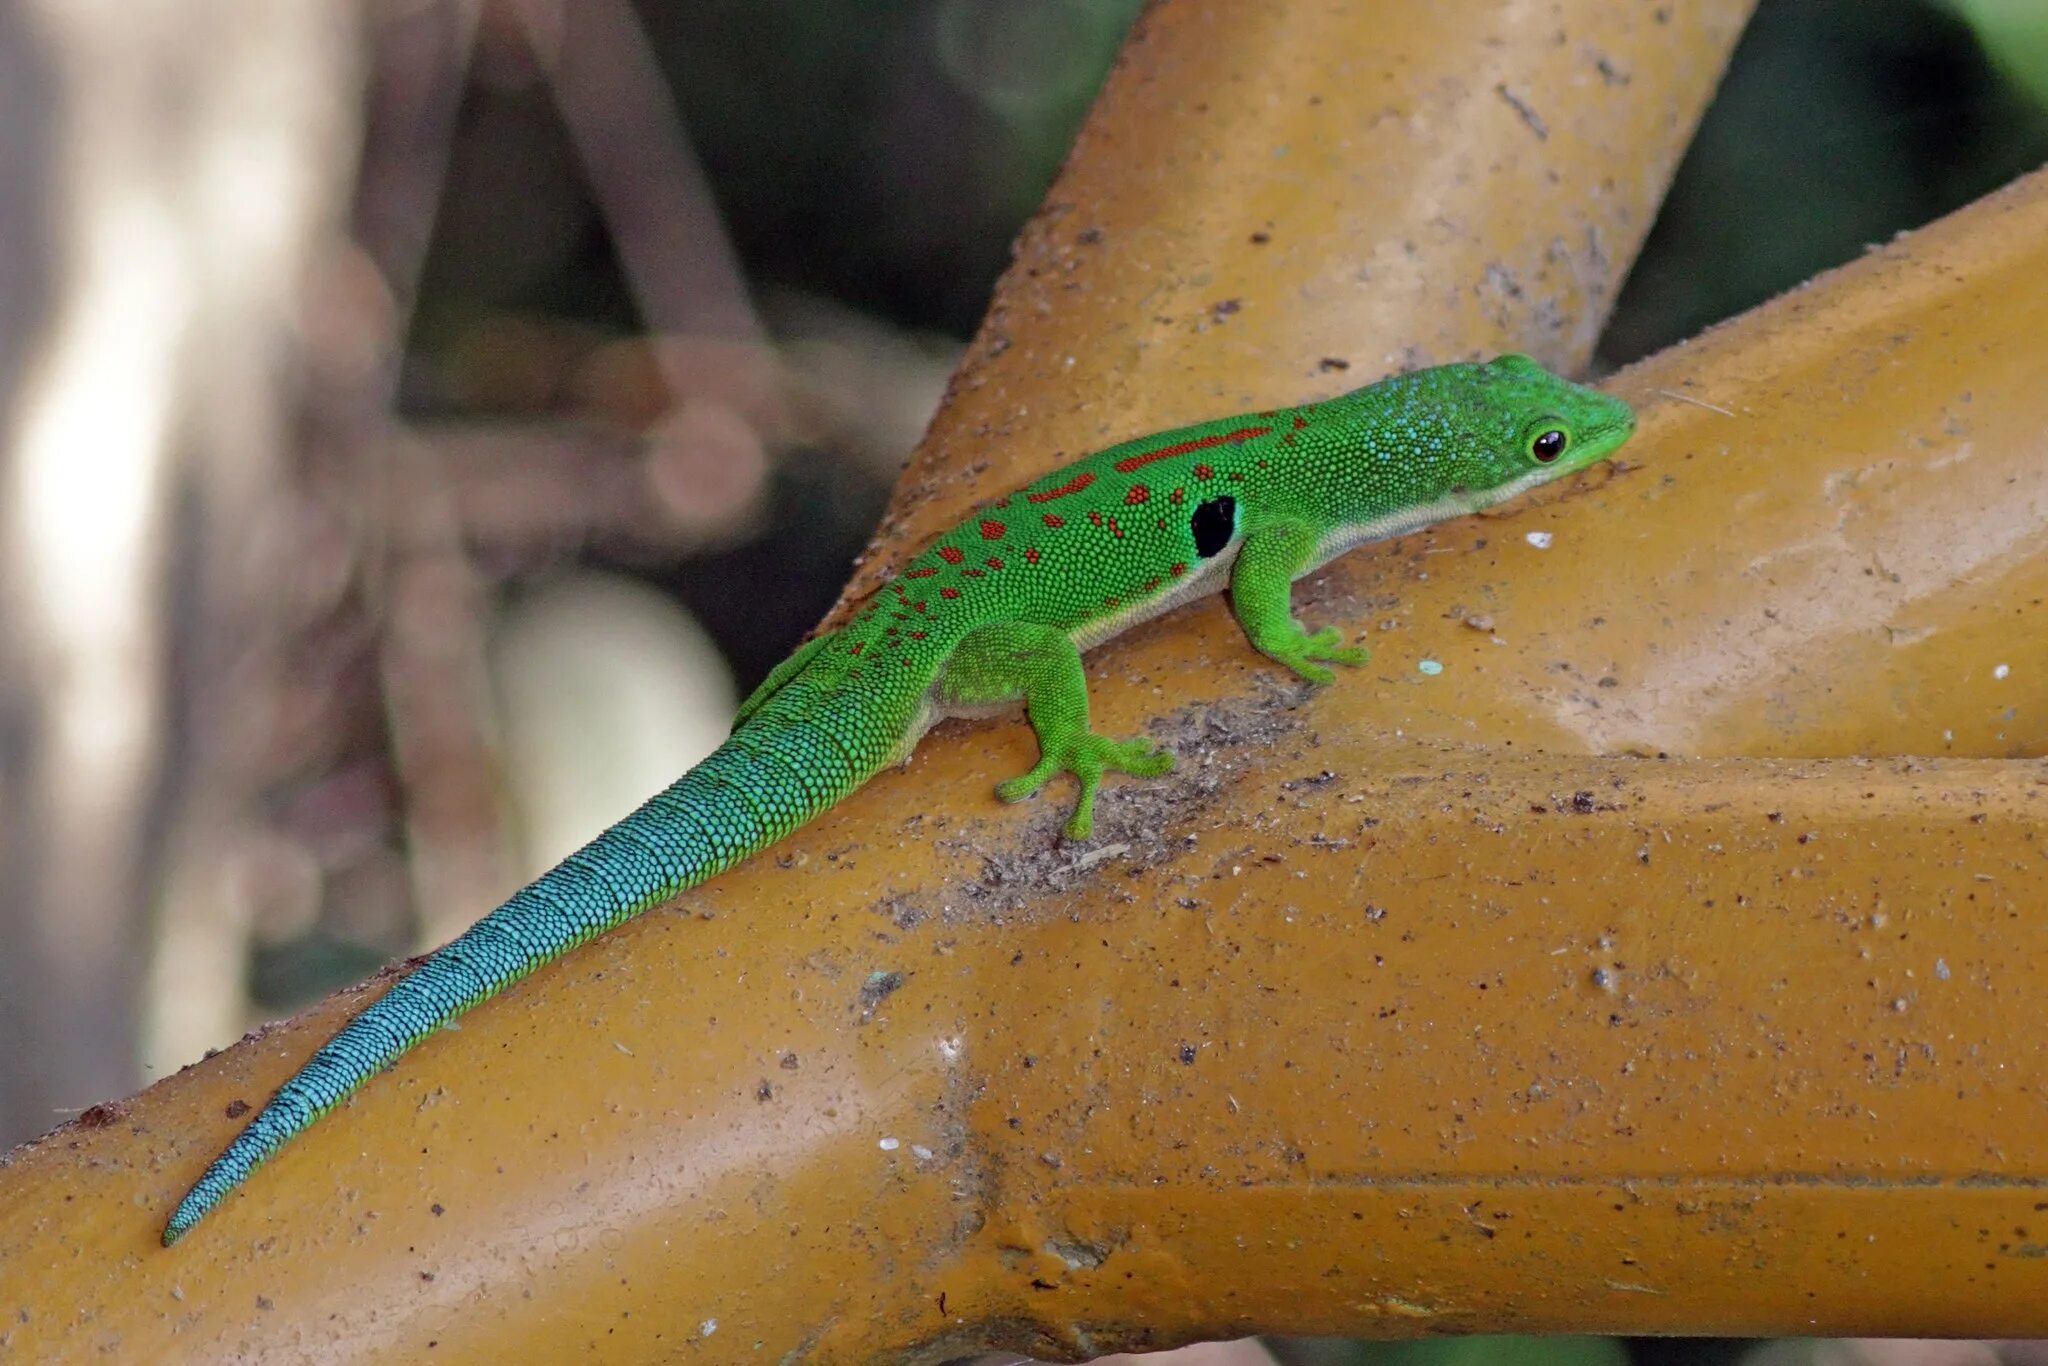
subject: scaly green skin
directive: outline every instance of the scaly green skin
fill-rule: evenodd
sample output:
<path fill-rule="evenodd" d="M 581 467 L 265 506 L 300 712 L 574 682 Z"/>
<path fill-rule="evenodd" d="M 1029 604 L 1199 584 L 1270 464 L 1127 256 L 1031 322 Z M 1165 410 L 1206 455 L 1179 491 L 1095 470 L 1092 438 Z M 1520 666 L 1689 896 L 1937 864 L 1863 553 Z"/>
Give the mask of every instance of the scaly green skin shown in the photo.
<path fill-rule="evenodd" d="M 1634 415 L 1622 401 L 1561 381 L 1520 355 L 1481 365 L 1449 365 L 1388 380 L 1322 403 L 1198 424 L 1119 445 L 1086 458 L 981 511 L 925 549 L 840 629 L 808 642 L 743 704 L 730 739 L 712 756 L 437 952 L 324 1045 L 203 1175 L 169 1220 L 163 1242 L 172 1244 L 274 1151 L 431 1031 L 569 949 L 764 849 L 903 757 L 937 718 L 1023 701 L 1041 748 L 1040 762 L 996 790 L 1006 802 L 1028 798 L 1059 773 L 1073 773 L 1081 790 L 1065 834 L 1086 839 L 1102 774 L 1161 775 L 1173 758 L 1144 740 L 1114 741 L 1090 730 L 1080 651 L 1227 580 L 1235 613 L 1254 647 L 1317 684 L 1332 680 L 1329 664 L 1362 664 L 1366 651 L 1341 645 L 1337 630 L 1307 631 L 1291 616 L 1290 583 L 1343 550 L 1488 506 L 1605 458 L 1633 432 Z"/>

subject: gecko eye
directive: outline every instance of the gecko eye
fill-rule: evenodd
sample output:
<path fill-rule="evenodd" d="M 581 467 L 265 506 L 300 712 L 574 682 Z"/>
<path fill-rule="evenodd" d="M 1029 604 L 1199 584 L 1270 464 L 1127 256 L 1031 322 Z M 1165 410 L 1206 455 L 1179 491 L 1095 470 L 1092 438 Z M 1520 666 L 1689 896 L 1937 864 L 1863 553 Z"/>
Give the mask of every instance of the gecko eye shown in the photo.
<path fill-rule="evenodd" d="M 1202 503 L 1196 508 L 1190 520 L 1190 527 L 1197 555 L 1203 559 L 1211 558 L 1218 554 L 1228 545 L 1236 530 L 1236 501 L 1228 496 L 1221 496 Z"/>
<path fill-rule="evenodd" d="M 1565 452 L 1568 444 L 1568 435 L 1560 429 L 1546 429 L 1533 439 L 1530 446 L 1530 454 L 1538 463 L 1547 464 L 1554 462 Z"/>

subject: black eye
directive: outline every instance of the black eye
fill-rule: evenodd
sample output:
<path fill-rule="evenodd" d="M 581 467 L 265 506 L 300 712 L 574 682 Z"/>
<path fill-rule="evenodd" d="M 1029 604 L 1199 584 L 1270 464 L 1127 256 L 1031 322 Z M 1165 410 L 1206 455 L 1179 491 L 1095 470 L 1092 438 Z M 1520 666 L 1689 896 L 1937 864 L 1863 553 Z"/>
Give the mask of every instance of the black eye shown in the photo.
<path fill-rule="evenodd" d="M 1564 453 L 1568 443 L 1568 437 L 1564 431 L 1556 429 L 1548 429 L 1536 436 L 1531 443 L 1530 453 L 1535 460 L 1545 464 L 1552 463 Z"/>
<path fill-rule="evenodd" d="M 1236 517 L 1234 498 L 1223 496 L 1204 502 L 1197 507 L 1189 522 L 1198 556 L 1207 559 L 1219 554 L 1229 543 L 1235 532 Z"/>

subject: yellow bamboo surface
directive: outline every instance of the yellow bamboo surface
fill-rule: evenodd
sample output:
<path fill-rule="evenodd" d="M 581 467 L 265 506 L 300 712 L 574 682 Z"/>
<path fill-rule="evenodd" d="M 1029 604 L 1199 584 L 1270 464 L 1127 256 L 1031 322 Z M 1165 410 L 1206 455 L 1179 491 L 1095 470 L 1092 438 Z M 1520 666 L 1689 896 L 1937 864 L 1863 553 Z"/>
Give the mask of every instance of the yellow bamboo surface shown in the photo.
<path fill-rule="evenodd" d="M 753 864 L 577 953 L 432 1040 L 297 1142 L 174 1252 L 154 1245 L 169 1205 L 258 1102 L 366 997 L 356 991 L 16 1153 L 0 1174 L 0 1356 L 138 1359 L 934 1361 L 994 1343 L 1061 1358 L 1263 1329 L 1370 1334 L 1503 1330 L 2048 1334 L 2048 929 L 2039 888 L 2048 498 L 2048 179 L 2039 176 L 1614 381 L 1645 413 L 1623 464 L 1509 511 L 1355 554 L 1302 587 L 1301 614 L 1366 635 L 1374 663 L 1312 695 L 1251 654 L 1217 602 L 1173 614 L 1090 658 L 1100 724 L 1173 743 L 1178 775 L 1106 791 L 1095 843 L 1058 845 L 1059 798 L 1006 810 L 987 791 L 1033 756 L 1020 724 L 949 725 L 915 759 Z M 1519 343 L 1560 364 L 1581 358 L 1744 7 L 1495 4 L 1383 8 L 1176 4 L 1149 11 L 914 469 L 889 552 L 1063 456 L 1154 425 L 1346 387 L 1397 364 Z"/>

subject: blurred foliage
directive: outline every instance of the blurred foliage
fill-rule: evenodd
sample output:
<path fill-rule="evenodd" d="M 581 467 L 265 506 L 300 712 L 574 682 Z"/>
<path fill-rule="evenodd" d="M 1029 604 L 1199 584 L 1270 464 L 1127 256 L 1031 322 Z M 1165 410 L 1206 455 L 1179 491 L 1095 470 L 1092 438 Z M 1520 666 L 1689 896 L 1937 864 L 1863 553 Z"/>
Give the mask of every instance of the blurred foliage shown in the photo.
<path fill-rule="evenodd" d="M 1949 6 L 1929 0 L 1764 0 L 1739 45 L 1726 78 L 1681 167 L 1601 345 L 1602 362 L 1619 365 L 1677 341 L 1980 196 L 2048 159 L 2048 105 L 1999 73 L 2031 67 L 2038 82 L 2048 82 L 2048 53 L 2007 46 L 1996 62 Z M 2048 15 L 2042 0 L 2015 0 L 2038 16 Z M 1963 0 L 1974 8 L 1999 9 L 2004 0 Z"/>
<path fill-rule="evenodd" d="M 2039 0 L 1948 0 L 1951 7 L 1973 26 L 1988 55 L 2006 76 L 2039 103 L 2048 106 L 2048 7 Z"/>

